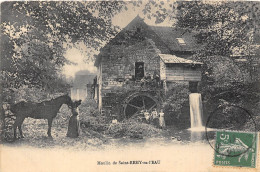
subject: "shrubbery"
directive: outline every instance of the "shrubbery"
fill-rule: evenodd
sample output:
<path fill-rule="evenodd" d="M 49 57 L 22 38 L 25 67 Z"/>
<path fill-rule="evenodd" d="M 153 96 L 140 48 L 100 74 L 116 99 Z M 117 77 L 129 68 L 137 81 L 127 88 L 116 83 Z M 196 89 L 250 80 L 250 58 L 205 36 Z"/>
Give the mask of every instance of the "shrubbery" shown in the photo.
<path fill-rule="evenodd" d="M 169 90 L 163 103 L 163 109 L 164 109 L 166 125 L 177 125 L 183 128 L 187 128 L 190 126 L 189 115 L 189 96 L 190 92 L 187 85 L 185 88 L 185 85 L 176 83 L 174 87 L 170 90 Z"/>
<path fill-rule="evenodd" d="M 95 131 L 100 132 L 107 130 L 107 125 L 106 125 L 109 121 L 109 119 L 108 118 L 104 116 L 100 116 L 99 113 L 96 102 L 92 99 L 86 99 L 86 100 L 82 102 L 82 103 L 79 107 L 80 115 L 80 119 L 82 127 L 83 128 L 88 128 Z"/>
<path fill-rule="evenodd" d="M 159 129 L 152 125 L 147 124 L 143 123 L 133 120 L 125 120 L 121 122 L 115 123 L 117 124 L 112 124 L 110 120 L 108 120 L 108 118 L 104 116 L 92 116 L 86 115 L 88 116 L 81 117 L 81 123 L 82 129 L 84 129 L 88 130 L 88 129 L 111 136 L 116 138 L 121 137 L 139 138 L 148 137 L 154 136 L 161 133 L 163 131 Z"/>
<path fill-rule="evenodd" d="M 160 129 L 159 129 L 152 125 L 143 123 L 133 120 L 127 120 L 120 123 L 115 124 L 111 124 L 106 132 L 106 134 L 112 135 L 114 137 L 126 137 L 142 139 L 144 137 L 148 137 L 160 135 L 163 131 Z"/>
<path fill-rule="evenodd" d="M 162 132 L 163 131 L 159 129 L 154 126 L 139 122 L 133 119 L 131 120 L 124 120 L 115 124 L 111 124 L 111 117 L 107 116 L 102 116 L 98 114 L 97 106 L 94 100 L 92 100 L 88 99 L 81 104 L 79 108 L 80 110 L 80 116 L 81 126 L 83 130 L 91 130 L 118 138 L 119 137 L 141 138 L 153 136 Z"/>
<path fill-rule="evenodd" d="M 204 114 L 207 115 L 206 118 L 220 105 L 235 105 L 247 110 L 252 116 L 256 120 L 258 120 L 260 115 L 260 97 L 259 82 L 251 83 L 245 84 L 241 83 L 232 85 L 228 87 L 220 87 L 214 86 L 215 90 L 204 90 L 203 94 L 204 100 L 203 104 L 204 106 Z M 253 125 L 247 114 L 243 114 L 243 110 L 232 107 L 234 108 L 225 108 L 221 111 L 217 112 L 211 120 L 212 127 L 224 127 L 227 122 L 231 128 L 234 124 L 234 126 L 239 126 L 238 124 L 245 125 L 244 127 L 238 127 L 241 128 L 246 129 L 245 126 L 248 126 L 251 131 L 255 130 Z M 256 123 L 259 130 L 260 128 L 259 123 Z M 237 123 L 236 125 L 236 120 L 238 120 Z"/>

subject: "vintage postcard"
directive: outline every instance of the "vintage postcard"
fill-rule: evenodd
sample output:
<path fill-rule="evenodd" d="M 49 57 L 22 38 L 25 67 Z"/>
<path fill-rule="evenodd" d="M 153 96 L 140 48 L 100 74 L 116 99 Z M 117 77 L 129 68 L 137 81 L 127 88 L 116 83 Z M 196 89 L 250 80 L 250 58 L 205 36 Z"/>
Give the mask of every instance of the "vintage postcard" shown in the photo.
<path fill-rule="evenodd" d="M 260 1 L 173 1 L 167 0 L 123 1 L 1 1 L 1 73 L 0 88 L 1 92 L 0 121 L 0 172 L 36 172 L 137 171 L 185 171 L 189 172 L 246 171 L 260 171 L 259 143 L 260 111 Z"/>

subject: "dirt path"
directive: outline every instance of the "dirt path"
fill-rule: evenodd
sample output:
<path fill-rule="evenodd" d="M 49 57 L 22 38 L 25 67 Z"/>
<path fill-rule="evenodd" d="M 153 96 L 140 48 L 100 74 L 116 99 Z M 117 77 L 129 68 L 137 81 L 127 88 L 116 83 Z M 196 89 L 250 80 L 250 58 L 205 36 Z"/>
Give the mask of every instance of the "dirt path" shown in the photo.
<path fill-rule="evenodd" d="M 52 134 L 53 138 L 47 137 L 47 128 L 48 130 L 47 120 L 40 120 L 29 118 L 30 119 L 25 119 L 24 123 L 22 127 L 23 133 L 25 138 L 21 138 L 17 140 L 13 143 L 3 143 L 6 145 L 12 147 L 19 147 L 17 146 L 40 148 L 63 148 L 75 150 L 101 150 L 105 149 L 109 147 L 113 149 L 119 146 L 122 147 L 126 147 L 130 145 L 136 145 L 143 146 L 149 143 L 158 142 L 158 141 L 166 143 L 167 138 L 166 140 L 163 136 L 159 138 L 130 139 L 125 137 L 116 139 L 98 132 L 91 130 L 87 128 L 82 128 L 79 138 L 70 138 L 66 137 L 67 131 L 67 124 L 61 125 L 58 121 L 54 121 L 52 129 Z"/>
<path fill-rule="evenodd" d="M 47 120 L 39 120 L 29 118 L 31 119 L 25 119 L 24 123 L 22 127 L 25 138 L 16 140 L 14 143 L 4 143 L 7 145 L 12 147 L 15 146 L 22 146 L 40 148 L 62 148 L 78 150 L 97 150 L 104 149 L 108 147 L 125 147 L 133 145 L 137 146 L 144 147 L 150 144 L 157 143 L 160 145 L 166 145 L 174 143 L 179 144 L 188 144 L 191 136 L 189 131 L 183 132 L 184 131 L 178 132 L 175 128 L 170 128 L 163 132 L 164 134 L 152 138 L 134 139 L 129 138 L 125 137 L 116 139 L 95 131 L 91 130 L 87 128 L 82 128 L 79 138 L 70 138 L 66 137 L 67 129 L 67 124 L 65 123 L 61 124 L 58 120 L 53 122 L 52 133 L 53 139 L 47 137 L 47 130 L 48 126 L 47 124 Z"/>
<path fill-rule="evenodd" d="M 61 127 L 54 124 L 53 129 L 53 139 L 49 139 L 46 134 L 47 128 L 47 122 L 43 120 L 26 120 L 24 127 L 23 127 L 25 138 L 19 140 L 12 144 L 7 144 L 1 145 L 0 170 L 2 172 L 24 171 L 29 172 L 48 172 L 52 171 L 59 172 L 73 171 L 77 172 L 94 171 L 178 171 L 220 171 L 212 167 L 214 151 L 208 144 L 199 142 L 194 143 L 178 141 L 173 139 L 162 137 L 136 140 L 128 138 L 113 139 L 93 131 L 83 131 L 77 139 L 66 138 L 67 126 Z M 159 164 L 135 165 L 123 164 L 129 161 L 159 161 Z M 98 161 L 103 162 L 109 162 L 111 165 L 97 165 Z M 113 161 L 118 164 L 113 165 Z"/>
<path fill-rule="evenodd" d="M 4 143 L 7 145 L 13 147 L 17 146 L 21 146 L 41 148 L 59 148 L 78 149 L 82 150 L 86 149 L 91 150 L 103 149 L 108 143 L 108 139 L 104 136 L 103 135 L 93 131 L 89 130 L 83 130 L 78 138 L 70 138 L 66 137 L 67 131 L 67 125 L 57 125 L 54 120 L 54 123 L 52 129 L 52 134 L 53 138 L 52 139 L 48 137 L 47 136 L 47 130 L 48 126 L 46 120 L 42 120 L 32 119 L 31 118 L 25 120 L 22 128 L 25 138 L 16 140 L 14 143 Z"/>

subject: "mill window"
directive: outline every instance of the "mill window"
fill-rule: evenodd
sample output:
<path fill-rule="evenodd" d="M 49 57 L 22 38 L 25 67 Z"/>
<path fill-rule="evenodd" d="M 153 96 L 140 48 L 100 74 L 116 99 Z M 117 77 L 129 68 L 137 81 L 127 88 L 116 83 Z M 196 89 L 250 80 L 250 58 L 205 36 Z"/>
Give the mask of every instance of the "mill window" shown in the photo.
<path fill-rule="evenodd" d="M 136 62 L 135 65 L 135 77 L 136 79 L 140 79 L 144 77 L 144 62 Z"/>

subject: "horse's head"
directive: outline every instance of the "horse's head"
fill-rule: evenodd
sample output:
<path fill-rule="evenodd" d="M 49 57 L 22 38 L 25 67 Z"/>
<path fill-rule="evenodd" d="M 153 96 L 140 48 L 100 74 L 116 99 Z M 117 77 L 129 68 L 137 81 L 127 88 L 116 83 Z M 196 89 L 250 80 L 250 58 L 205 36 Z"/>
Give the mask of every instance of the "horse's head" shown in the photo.
<path fill-rule="evenodd" d="M 74 108 L 76 108 L 80 105 L 81 105 L 82 100 L 77 100 L 79 101 L 74 101 L 73 104 Z"/>
<path fill-rule="evenodd" d="M 67 104 L 70 109 L 73 105 L 73 102 L 71 98 L 68 94 L 64 94 L 66 95 L 60 96 L 63 98 L 64 104 Z"/>

